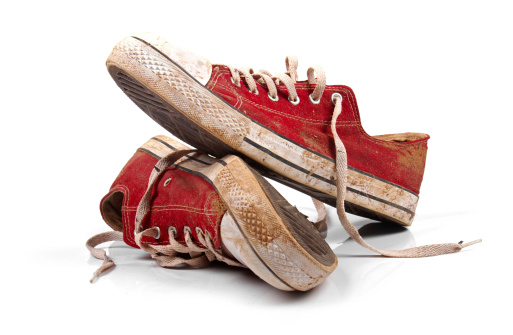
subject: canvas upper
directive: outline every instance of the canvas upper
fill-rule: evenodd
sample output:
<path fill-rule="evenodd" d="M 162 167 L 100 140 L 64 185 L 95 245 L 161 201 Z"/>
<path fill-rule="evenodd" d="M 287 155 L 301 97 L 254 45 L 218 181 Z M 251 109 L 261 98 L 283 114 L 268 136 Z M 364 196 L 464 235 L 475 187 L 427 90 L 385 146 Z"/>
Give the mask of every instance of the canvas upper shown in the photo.
<path fill-rule="evenodd" d="M 154 185 L 150 211 L 143 224 L 144 228 L 159 227 L 162 235 L 157 239 L 150 237 L 143 237 L 143 243 L 157 244 L 169 244 L 168 227 L 172 226 L 177 229 L 177 242 L 185 243 L 184 236 L 184 230 L 186 226 L 190 227 L 193 238 L 198 241 L 195 227 L 199 227 L 203 231 L 208 231 L 212 237 L 215 247 L 219 249 L 221 245 L 219 230 L 221 220 L 227 209 L 213 186 L 199 176 L 170 167 Z M 158 159 L 140 147 L 123 168 L 113 183 L 109 191 L 100 202 L 100 209 L 103 219 L 112 229 L 123 232 L 124 241 L 130 246 L 138 248 L 134 238 L 135 218 L 137 209 L 142 197 L 146 191 L 150 174 Z"/>
<path fill-rule="evenodd" d="M 333 111 L 333 105 L 330 98 L 333 92 L 339 93 L 343 96 L 342 113 L 337 121 L 337 131 L 346 148 L 349 168 L 353 168 L 393 183 L 413 192 L 419 194 L 426 161 L 428 135 L 420 133 L 409 133 L 374 136 L 368 135 L 362 127 L 356 97 L 351 88 L 340 85 L 327 85 L 318 104 L 312 103 L 309 97 L 315 86 L 299 80 L 295 85 L 300 101 L 296 106 L 288 101 L 288 93 L 284 85 L 278 85 L 279 101 L 271 101 L 265 88 L 257 84 L 259 94 L 251 93 L 245 85 L 236 86 L 232 80 L 230 71 L 226 66 L 214 65 L 210 79 L 206 86 L 226 101 L 255 121 L 281 135 L 309 149 L 332 159 L 336 158 L 334 142 L 330 127 Z"/>

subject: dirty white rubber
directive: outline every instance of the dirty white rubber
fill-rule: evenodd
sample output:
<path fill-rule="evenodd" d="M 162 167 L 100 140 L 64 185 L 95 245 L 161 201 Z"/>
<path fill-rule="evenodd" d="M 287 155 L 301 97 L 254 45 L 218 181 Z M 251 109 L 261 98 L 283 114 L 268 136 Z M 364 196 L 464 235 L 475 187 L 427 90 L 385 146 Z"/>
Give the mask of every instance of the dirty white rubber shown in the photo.
<path fill-rule="evenodd" d="M 314 152 L 292 141 L 253 121 L 205 87 L 209 63 L 199 56 L 196 62 L 190 53 L 186 53 L 186 60 L 182 59 L 173 60 L 167 56 L 170 50 L 164 50 L 163 46 L 170 47 L 159 37 L 145 34 L 146 41 L 137 37 L 128 37 L 116 45 L 107 61 L 107 66 L 114 78 L 113 70 L 119 71 L 120 75 L 128 75 L 135 84 L 148 90 L 153 100 L 146 98 L 154 112 L 145 111 L 155 120 L 167 117 L 174 118 L 173 113 L 179 113 L 181 118 L 185 117 L 191 124 L 218 139 L 234 151 L 242 154 L 266 169 L 273 171 L 269 176 L 298 189 L 332 205 L 336 196 L 334 160 Z M 346 201 L 348 211 L 359 215 L 410 225 L 414 216 L 418 200 L 418 196 L 409 190 L 359 170 L 349 167 Z M 199 82 L 189 72 L 202 74 Z M 128 94 L 138 104 L 139 96 Z M 187 71 L 180 65 L 189 64 Z M 198 64 L 199 70 L 189 65 Z M 165 103 L 153 102 L 157 98 Z M 151 44 L 147 40 L 159 41 Z"/>
<path fill-rule="evenodd" d="M 251 169 L 238 157 L 230 155 L 218 160 L 203 154 L 197 153 L 185 156 L 175 164 L 176 168 L 201 176 L 211 183 L 219 193 L 228 209 L 221 222 L 221 241 L 231 254 L 269 284 L 281 290 L 297 290 L 306 291 L 320 284 L 333 272 L 337 265 L 337 258 L 313 225 L 297 212 L 295 208 L 279 210 L 280 200 L 269 194 Z M 165 136 L 156 136 L 144 144 L 139 150 L 146 152 L 157 158 L 163 157 L 173 151 L 187 149 L 184 145 Z M 294 215 L 304 220 L 289 220 Z"/>

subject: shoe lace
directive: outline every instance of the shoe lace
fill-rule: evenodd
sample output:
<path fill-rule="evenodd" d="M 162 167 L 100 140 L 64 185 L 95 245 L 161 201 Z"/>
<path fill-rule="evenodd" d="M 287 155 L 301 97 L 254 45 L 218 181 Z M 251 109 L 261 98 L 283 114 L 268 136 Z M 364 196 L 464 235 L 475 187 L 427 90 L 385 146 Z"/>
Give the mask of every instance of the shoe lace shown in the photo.
<path fill-rule="evenodd" d="M 246 267 L 238 262 L 222 255 L 221 250 L 216 249 L 211 234 L 207 231 L 203 232 L 199 227 L 196 228 L 197 236 L 200 243 L 206 247 L 199 246 L 192 239 L 192 234 L 190 228 L 186 226 L 184 230 L 185 240 L 186 246 L 183 245 L 176 240 L 177 231 L 175 227 L 170 227 L 169 232 L 169 245 L 154 245 L 142 243 L 142 237 L 147 236 L 159 238 L 160 234 L 160 228 L 156 227 L 149 228 L 142 230 L 142 224 L 146 216 L 150 210 L 152 190 L 155 182 L 164 173 L 166 169 L 172 165 L 184 156 L 198 150 L 180 150 L 167 155 L 160 159 L 154 167 L 150 176 L 147 189 L 140 202 L 136 211 L 135 226 L 135 240 L 137 245 L 143 250 L 150 253 L 151 257 L 157 260 L 158 264 L 163 267 L 172 267 L 182 264 L 186 264 L 196 267 L 204 267 L 214 260 L 222 261 L 232 266 Z M 180 254 L 189 254 L 190 258 L 186 258 L 180 257 Z"/>
<path fill-rule="evenodd" d="M 268 94 L 271 99 L 275 101 L 279 99 L 276 85 L 284 84 L 288 93 L 288 100 L 295 104 L 299 103 L 299 98 L 295 86 L 298 76 L 297 77 L 298 58 L 294 56 L 288 56 L 285 61 L 287 72 L 274 75 L 264 69 L 256 72 L 251 68 L 235 68 L 227 65 L 231 74 L 232 80 L 237 86 L 241 86 L 241 75 L 243 76 L 250 92 L 258 95 L 257 82 L 268 90 Z M 307 70 L 308 83 L 316 86 L 310 96 L 311 101 L 317 104 L 322 96 L 326 85 L 326 74 L 321 66 L 316 65 Z"/>
<path fill-rule="evenodd" d="M 104 249 L 94 248 L 98 245 L 106 242 L 115 241 L 123 241 L 123 233 L 118 231 L 110 231 L 95 235 L 88 239 L 86 243 L 87 248 L 94 257 L 103 261 L 102 265 L 94 272 L 93 276 L 90 280 L 91 283 L 93 283 L 101 273 L 102 273 L 115 265 L 115 263 L 109 259 Z"/>
<path fill-rule="evenodd" d="M 336 208 L 339 219 L 343 227 L 353 240 L 362 246 L 384 256 L 388 257 L 411 258 L 426 257 L 452 253 L 457 252 L 464 248 L 483 241 L 480 239 L 466 243 L 461 242 L 457 243 L 452 243 L 434 244 L 421 246 L 399 250 L 383 250 L 377 249 L 365 242 L 354 225 L 348 219 L 345 211 L 344 202 L 346 193 L 347 177 L 347 155 L 345 147 L 336 130 L 336 121 L 342 110 L 342 95 L 334 95 L 332 99 L 335 106 L 331 123 L 331 130 L 334 138 L 336 151 L 336 161 L 335 165 L 336 173 L 336 187 L 337 191 Z"/>
<path fill-rule="evenodd" d="M 383 250 L 377 249 L 365 242 L 354 225 L 348 219 L 345 211 L 344 202 L 346 194 L 347 176 L 347 154 L 344 145 L 337 132 L 336 121 L 341 114 L 343 97 L 338 93 L 334 93 L 331 97 L 334 108 L 331 123 L 331 129 L 334 139 L 336 151 L 335 169 L 337 194 L 336 207 L 338 217 L 343 227 L 353 240 L 362 246 L 386 257 L 392 257 L 411 258 L 432 256 L 457 252 L 464 248 L 483 241 L 480 239 L 467 243 L 448 243 L 427 245 L 399 250 Z M 244 68 L 238 69 L 228 66 L 234 83 L 240 87 L 241 73 L 249 89 L 253 93 L 258 94 L 257 83 L 267 88 L 269 97 L 274 100 L 278 99 L 276 84 L 284 84 L 288 93 L 288 99 L 293 103 L 298 103 L 299 99 L 295 87 L 297 77 L 298 58 L 294 56 L 288 56 L 285 61 L 287 72 L 273 76 L 265 69 L 256 74 L 252 68 Z M 308 83 L 316 86 L 310 96 L 312 102 L 317 103 L 322 96 L 326 85 L 326 74 L 321 66 L 314 66 L 307 69 Z M 321 210 L 324 210 L 324 220 L 326 216 L 323 204 L 314 199 L 314 204 L 321 217 Z"/>
<path fill-rule="evenodd" d="M 160 159 L 154 167 L 150 176 L 147 189 L 137 207 L 135 223 L 135 242 L 142 250 L 148 252 L 157 262 L 161 267 L 175 267 L 181 264 L 186 264 L 193 267 L 204 267 L 214 260 L 222 261 L 232 266 L 245 267 L 244 265 L 227 257 L 223 256 L 220 249 L 216 249 L 211 234 L 207 231 L 203 232 L 198 226 L 196 229 L 198 240 L 203 246 L 199 245 L 193 241 L 190 228 L 186 226 L 184 230 L 185 242 L 185 246 L 176 240 L 177 232 L 175 227 L 169 227 L 169 245 L 155 245 L 143 243 L 142 238 L 146 236 L 156 238 L 160 237 L 160 227 L 155 227 L 143 229 L 143 223 L 146 216 L 150 212 L 153 186 L 158 179 L 165 171 L 170 166 L 189 153 L 196 152 L 196 150 L 181 150 L 172 153 Z M 86 242 L 86 246 L 93 256 L 104 261 L 102 265 L 96 270 L 90 282 L 93 283 L 100 274 L 112 267 L 116 264 L 107 256 L 106 252 L 102 249 L 94 248 L 100 244 L 111 241 L 123 241 L 123 232 L 112 231 L 95 235 Z M 182 256 L 189 254 L 187 258 Z"/>

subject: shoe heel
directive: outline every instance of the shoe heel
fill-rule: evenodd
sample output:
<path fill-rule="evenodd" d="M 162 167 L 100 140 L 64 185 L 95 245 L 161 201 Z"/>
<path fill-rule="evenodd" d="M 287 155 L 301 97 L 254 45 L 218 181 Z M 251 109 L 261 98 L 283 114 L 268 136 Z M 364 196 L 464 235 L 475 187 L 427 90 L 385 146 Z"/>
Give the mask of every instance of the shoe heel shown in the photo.
<path fill-rule="evenodd" d="M 222 159 L 203 172 L 211 180 L 227 206 L 229 213 L 223 220 L 221 231 L 223 242 L 229 251 L 263 280 L 282 290 L 297 290 L 306 291 L 320 284 L 333 272 L 337 265 L 337 257 L 310 221 L 295 208 L 288 203 L 265 179 L 248 167 L 240 158 L 230 155 Z"/>

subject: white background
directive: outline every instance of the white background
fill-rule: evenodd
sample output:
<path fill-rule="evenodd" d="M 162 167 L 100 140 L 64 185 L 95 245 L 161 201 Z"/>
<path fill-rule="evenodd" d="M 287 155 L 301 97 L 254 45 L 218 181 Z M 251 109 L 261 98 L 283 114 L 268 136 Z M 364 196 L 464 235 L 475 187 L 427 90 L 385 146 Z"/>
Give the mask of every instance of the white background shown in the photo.
<path fill-rule="evenodd" d="M 511 247 L 513 243 L 511 211 L 511 114 L 513 110 L 512 8 L 509 1 L 431 1 L 422 3 L 410 1 L 298 1 L 285 3 L 277 1 L 141 1 L 118 1 L 63 1 L 3 2 L 0 12 L 1 42 L 1 175 L 2 273 L 0 277 L 0 328 L 3 333 L 136 333 L 296 333 L 473 334 L 511 331 Z M 92 285 L 87 282 L 101 262 L 90 257 L 83 243 L 92 235 L 109 229 L 99 214 L 98 202 L 137 147 L 156 134 L 168 134 L 144 114 L 117 88 L 103 65 L 111 49 L 121 38 L 142 31 L 154 31 L 216 62 L 283 73 L 285 55 L 298 55 L 302 80 L 309 65 L 322 64 L 331 84 L 347 84 L 355 90 L 364 127 L 372 135 L 411 131 L 431 134 L 425 176 L 416 218 L 410 229 L 385 226 L 355 216 L 351 218 L 372 244 L 380 248 L 402 248 L 408 246 L 483 238 L 483 243 L 455 254 L 423 259 L 387 259 L 373 255 L 348 240 L 331 209 L 329 240 L 339 258 L 339 266 L 323 285 L 307 293 L 289 293 L 276 290 L 247 271 L 219 265 L 197 270 L 171 270 L 160 268 L 143 253 L 115 242 L 107 251 L 119 265 Z M 315 213 L 308 197 L 279 186 L 289 200 L 308 214 Z"/>

